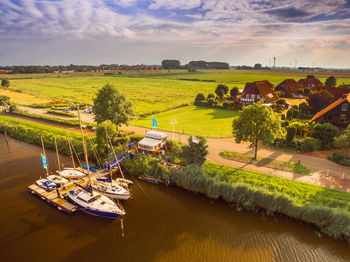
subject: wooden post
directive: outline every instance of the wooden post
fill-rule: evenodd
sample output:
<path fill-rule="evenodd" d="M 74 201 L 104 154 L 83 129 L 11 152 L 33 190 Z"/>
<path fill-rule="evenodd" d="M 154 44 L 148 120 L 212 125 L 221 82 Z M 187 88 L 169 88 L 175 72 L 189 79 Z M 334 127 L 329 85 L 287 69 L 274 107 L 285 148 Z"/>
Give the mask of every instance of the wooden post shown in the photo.
<path fill-rule="evenodd" d="M 4 130 L 5 137 L 8 149 L 10 149 L 8 138 L 8 136 L 6 130 Z"/>

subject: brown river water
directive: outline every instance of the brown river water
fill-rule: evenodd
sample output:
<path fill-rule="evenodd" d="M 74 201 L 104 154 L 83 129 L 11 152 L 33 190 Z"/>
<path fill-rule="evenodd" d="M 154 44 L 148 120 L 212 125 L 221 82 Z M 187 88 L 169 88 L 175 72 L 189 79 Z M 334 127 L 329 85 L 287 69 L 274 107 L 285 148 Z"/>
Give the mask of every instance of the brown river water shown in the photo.
<path fill-rule="evenodd" d="M 120 220 L 111 220 L 90 216 L 80 211 L 70 215 L 64 214 L 43 201 L 27 192 L 27 186 L 44 174 L 40 158 L 41 147 L 10 139 L 10 149 L 7 148 L 4 136 L 0 136 L 0 261 L 116 261 L 120 262 L 127 261 L 147 262 L 152 261 L 211 261 L 215 262 L 240 261 L 350 261 L 350 247 L 346 243 L 316 236 L 314 228 L 291 219 L 266 217 L 256 213 L 235 211 L 222 201 L 211 201 L 201 196 L 177 188 L 151 184 L 138 180 L 143 190 L 136 185 L 132 185 L 133 199 L 122 203 L 127 213 L 124 219 L 125 238 L 121 236 Z M 47 151 L 49 169 L 55 170 L 57 166 L 54 152 Z M 69 158 L 61 156 L 61 161 L 70 166 Z"/>

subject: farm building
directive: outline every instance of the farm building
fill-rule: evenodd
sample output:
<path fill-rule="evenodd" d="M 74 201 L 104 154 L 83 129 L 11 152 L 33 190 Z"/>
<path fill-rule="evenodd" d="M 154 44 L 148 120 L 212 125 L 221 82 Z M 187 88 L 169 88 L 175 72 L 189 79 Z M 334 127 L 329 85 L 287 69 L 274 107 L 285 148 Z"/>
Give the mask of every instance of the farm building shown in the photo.
<path fill-rule="evenodd" d="M 332 95 L 334 96 L 334 100 L 336 100 L 350 93 L 350 86 L 346 87 L 346 86 L 344 87 L 320 87 L 315 90 L 320 91 L 325 90 L 327 91 Z"/>
<path fill-rule="evenodd" d="M 336 126 L 341 129 L 346 128 L 350 122 L 350 94 L 347 94 L 337 100 L 319 112 L 312 118 L 310 122 L 323 123 L 330 123 Z"/>
<path fill-rule="evenodd" d="M 164 146 L 167 140 L 168 135 L 165 133 L 158 132 L 154 131 L 147 131 L 146 134 L 145 138 L 142 139 L 138 144 L 138 148 L 141 152 L 152 153 L 158 153 Z"/>
<path fill-rule="evenodd" d="M 270 83 L 270 82 L 266 80 L 261 80 L 263 81 L 256 81 L 252 83 L 246 83 L 245 87 L 241 96 L 240 97 L 240 102 L 244 105 L 249 105 L 259 101 L 261 101 L 264 103 L 271 103 L 275 102 L 278 98 L 278 97 L 274 90 L 274 85 Z"/>
<path fill-rule="evenodd" d="M 293 79 L 286 79 L 278 85 L 276 86 L 275 91 L 282 91 L 285 95 L 289 95 L 296 94 L 299 88 L 299 86 L 297 82 Z"/>
<path fill-rule="evenodd" d="M 298 82 L 299 88 L 304 88 L 302 89 L 308 88 L 312 90 L 316 90 L 318 88 L 323 86 L 322 82 L 319 79 L 315 78 L 308 78 L 304 79 L 300 79 Z"/>

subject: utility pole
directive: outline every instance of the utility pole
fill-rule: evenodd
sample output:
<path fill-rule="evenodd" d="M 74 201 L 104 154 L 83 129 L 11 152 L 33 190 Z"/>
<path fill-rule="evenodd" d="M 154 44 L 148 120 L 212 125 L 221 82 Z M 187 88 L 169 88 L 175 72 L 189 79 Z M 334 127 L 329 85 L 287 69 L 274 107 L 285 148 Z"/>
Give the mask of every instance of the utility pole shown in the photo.
<path fill-rule="evenodd" d="M 273 60 L 274 60 L 273 64 L 273 68 L 275 68 L 276 64 L 276 57 L 274 57 Z"/>

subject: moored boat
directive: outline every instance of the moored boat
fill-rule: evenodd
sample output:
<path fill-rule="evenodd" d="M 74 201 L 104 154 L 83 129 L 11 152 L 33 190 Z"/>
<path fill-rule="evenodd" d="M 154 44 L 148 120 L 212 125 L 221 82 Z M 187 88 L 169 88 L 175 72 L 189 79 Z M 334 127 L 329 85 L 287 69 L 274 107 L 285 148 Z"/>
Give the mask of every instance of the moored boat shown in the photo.
<path fill-rule="evenodd" d="M 126 214 L 122 207 L 117 205 L 114 201 L 107 197 L 97 192 L 93 191 L 89 192 L 81 188 L 77 188 L 79 189 L 69 191 L 67 196 L 71 202 L 78 206 L 78 208 L 87 213 L 93 215 L 108 218 L 116 219 Z"/>
<path fill-rule="evenodd" d="M 104 195 L 114 199 L 118 199 L 125 200 L 129 199 L 131 195 L 129 191 L 127 189 L 120 185 L 116 184 L 112 182 L 104 182 L 97 180 L 93 180 L 91 184 L 92 189 Z"/>
<path fill-rule="evenodd" d="M 52 181 L 58 185 L 63 185 L 68 183 L 70 181 L 60 176 L 56 175 L 50 175 L 49 174 L 48 179 Z"/>
<path fill-rule="evenodd" d="M 53 181 L 49 179 L 45 178 L 40 179 L 36 180 L 36 185 L 37 185 L 42 188 L 48 191 L 51 191 L 56 189 L 57 188 L 57 184 Z"/>

